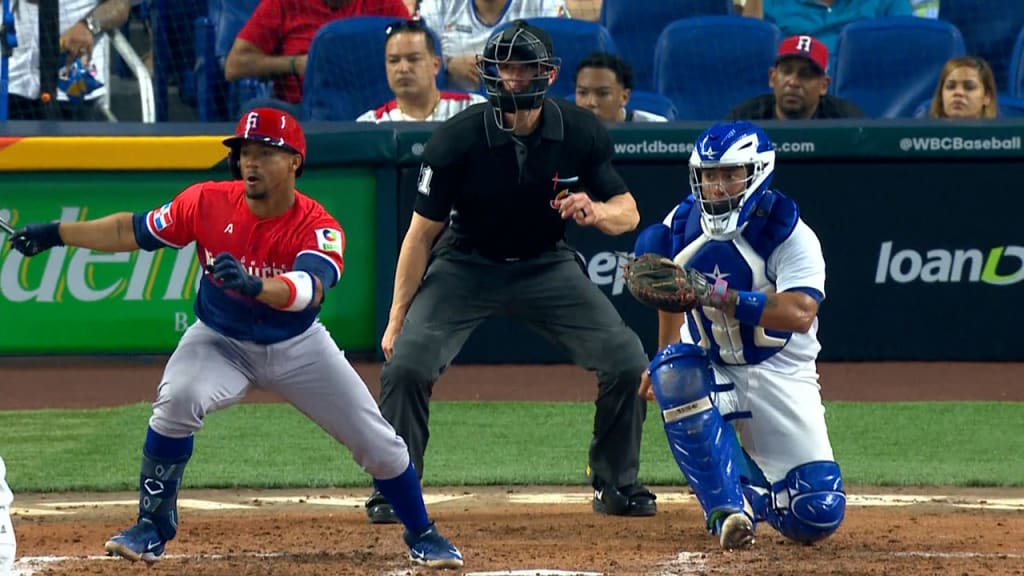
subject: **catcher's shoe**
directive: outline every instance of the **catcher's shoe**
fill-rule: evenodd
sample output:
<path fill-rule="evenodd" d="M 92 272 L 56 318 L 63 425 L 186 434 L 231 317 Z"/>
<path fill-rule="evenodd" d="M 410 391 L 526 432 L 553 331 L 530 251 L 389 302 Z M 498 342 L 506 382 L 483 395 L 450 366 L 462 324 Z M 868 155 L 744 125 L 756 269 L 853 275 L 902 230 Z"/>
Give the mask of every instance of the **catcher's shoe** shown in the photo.
<path fill-rule="evenodd" d="M 106 542 L 105 549 L 108 556 L 119 556 L 133 562 L 141 560 L 150 565 L 158 561 L 165 551 L 165 542 L 160 536 L 155 524 L 146 519 L 141 519 L 139 523 L 115 536 Z"/>
<path fill-rule="evenodd" d="M 416 564 L 441 569 L 462 567 L 464 563 L 461 552 L 444 537 L 439 532 L 433 522 L 425 531 L 417 535 L 406 530 L 403 537 L 409 548 L 409 559 Z"/>
<path fill-rule="evenodd" d="M 369 522 L 373 524 L 394 524 L 399 522 L 399 520 L 394 512 L 393 508 L 384 496 L 378 491 L 374 491 L 365 504 L 366 512 Z"/>
<path fill-rule="evenodd" d="M 750 518 L 745 514 L 741 512 L 735 512 L 724 517 L 718 529 L 721 547 L 726 550 L 733 550 L 750 548 L 755 543 L 754 532 L 754 525 Z"/>
<path fill-rule="evenodd" d="M 595 489 L 592 505 L 594 513 L 622 516 L 638 517 L 655 515 L 657 511 L 656 496 L 646 488 L 638 483 L 618 488 L 605 486 Z"/>

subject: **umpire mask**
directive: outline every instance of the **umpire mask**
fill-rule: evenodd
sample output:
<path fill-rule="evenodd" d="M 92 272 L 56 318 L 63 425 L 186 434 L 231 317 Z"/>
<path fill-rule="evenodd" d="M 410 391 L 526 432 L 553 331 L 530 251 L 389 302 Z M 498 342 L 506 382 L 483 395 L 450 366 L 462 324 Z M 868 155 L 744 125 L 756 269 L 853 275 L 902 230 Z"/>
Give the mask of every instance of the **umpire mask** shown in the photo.
<path fill-rule="evenodd" d="M 553 46 L 549 35 L 543 30 L 529 24 L 523 20 L 516 20 L 503 30 L 489 39 L 477 64 L 489 102 L 493 108 L 499 125 L 503 127 L 502 113 L 514 114 L 519 111 L 541 108 L 551 78 L 559 69 L 560 59 L 552 56 Z"/>

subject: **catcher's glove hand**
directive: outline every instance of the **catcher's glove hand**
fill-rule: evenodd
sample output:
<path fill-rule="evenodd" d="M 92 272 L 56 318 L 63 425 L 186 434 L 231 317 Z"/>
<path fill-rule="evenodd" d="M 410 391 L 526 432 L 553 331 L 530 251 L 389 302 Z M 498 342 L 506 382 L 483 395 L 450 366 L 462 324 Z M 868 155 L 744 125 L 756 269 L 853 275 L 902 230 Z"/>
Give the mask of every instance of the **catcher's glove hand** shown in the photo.
<path fill-rule="evenodd" d="M 687 312 L 699 304 L 702 295 L 706 296 L 708 289 L 707 282 L 701 274 L 685 270 L 669 259 L 655 254 L 645 254 L 639 257 L 628 260 L 624 268 L 624 276 L 628 290 L 636 299 L 648 305 L 663 311 L 676 313 Z"/>

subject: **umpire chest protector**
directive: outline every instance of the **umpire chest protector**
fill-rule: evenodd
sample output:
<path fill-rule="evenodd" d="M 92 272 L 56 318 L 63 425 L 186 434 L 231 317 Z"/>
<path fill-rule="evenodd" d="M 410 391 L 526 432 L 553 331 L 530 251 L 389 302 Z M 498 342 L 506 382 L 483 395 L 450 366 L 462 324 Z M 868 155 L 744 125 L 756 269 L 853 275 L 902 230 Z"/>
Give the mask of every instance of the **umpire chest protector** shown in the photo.
<path fill-rule="evenodd" d="M 569 192 L 587 191 L 594 201 L 604 201 L 627 190 L 617 175 L 609 180 L 598 167 L 611 156 L 610 141 L 600 122 L 587 111 L 562 101 L 545 99 L 540 126 L 530 135 L 516 136 L 498 126 L 490 105 L 482 104 L 471 107 L 436 130 L 426 147 L 424 170 L 430 170 L 430 175 L 421 173 L 416 202 L 417 213 L 440 222 L 450 217 L 454 243 L 460 250 L 477 252 L 486 257 L 500 261 L 528 258 L 554 248 L 564 238 L 566 223 L 560 216 L 557 202 Z"/>

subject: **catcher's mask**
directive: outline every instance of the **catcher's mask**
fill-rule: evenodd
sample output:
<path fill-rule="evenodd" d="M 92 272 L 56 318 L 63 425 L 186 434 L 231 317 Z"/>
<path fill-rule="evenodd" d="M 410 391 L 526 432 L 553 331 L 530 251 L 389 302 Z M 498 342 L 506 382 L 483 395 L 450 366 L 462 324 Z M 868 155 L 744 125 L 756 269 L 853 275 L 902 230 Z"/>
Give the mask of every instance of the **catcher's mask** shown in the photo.
<path fill-rule="evenodd" d="M 503 30 L 490 38 L 477 62 L 477 67 L 482 79 L 485 90 L 499 126 L 511 130 L 503 122 L 503 113 L 513 114 L 521 110 L 533 110 L 541 107 L 551 80 L 557 72 L 560 65 L 560 59 L 553 57 L 553 44 L 547 32 L 522 20 L 516 20 Z M 519 64 L 528 68 L 529 74 L 525 79 L 525 86 L 510 86 L 511 78 L 502 78 L 500 69 L 511 64 Z"/>
<path fill-rule="evenodd" d="M 773 144 L 763 130 L 750 122 L 740 121 L 716 124 L 703 133 L 697 140 L 689 161 L 691 191 L 700 208 L 703 228 L 708 235 L 714 237 L 728 236 L 744 227 L 757 201 L 770 185 L 775 163 L 775 153 Z M 717 179 L 706 182 L 704 171 L 715 168 Z M 736 175 L 736 171 L 729 168 L 743 167 L 743 171 Z M 720 190 L 726 190 L 725 198 L 720 195 Z"/>
<path fill-rule="evenodd" d="M 265 145 L 284 149 L 300 155 L 302 162 L 296 172 L 296 177 L 300 176 L 304 167 L 306 152 L 306 144 L 302 128 L 296 119 L 284 111 L 265 107 L 252 109 L 240 118 L 234 136 L 224 139 L 223 144 L 230 148 L 228 163 L 232 177 L 237 180 L 242 178 L 240 162 L 240 147 L 246 141 L 254 141 Z"/>

